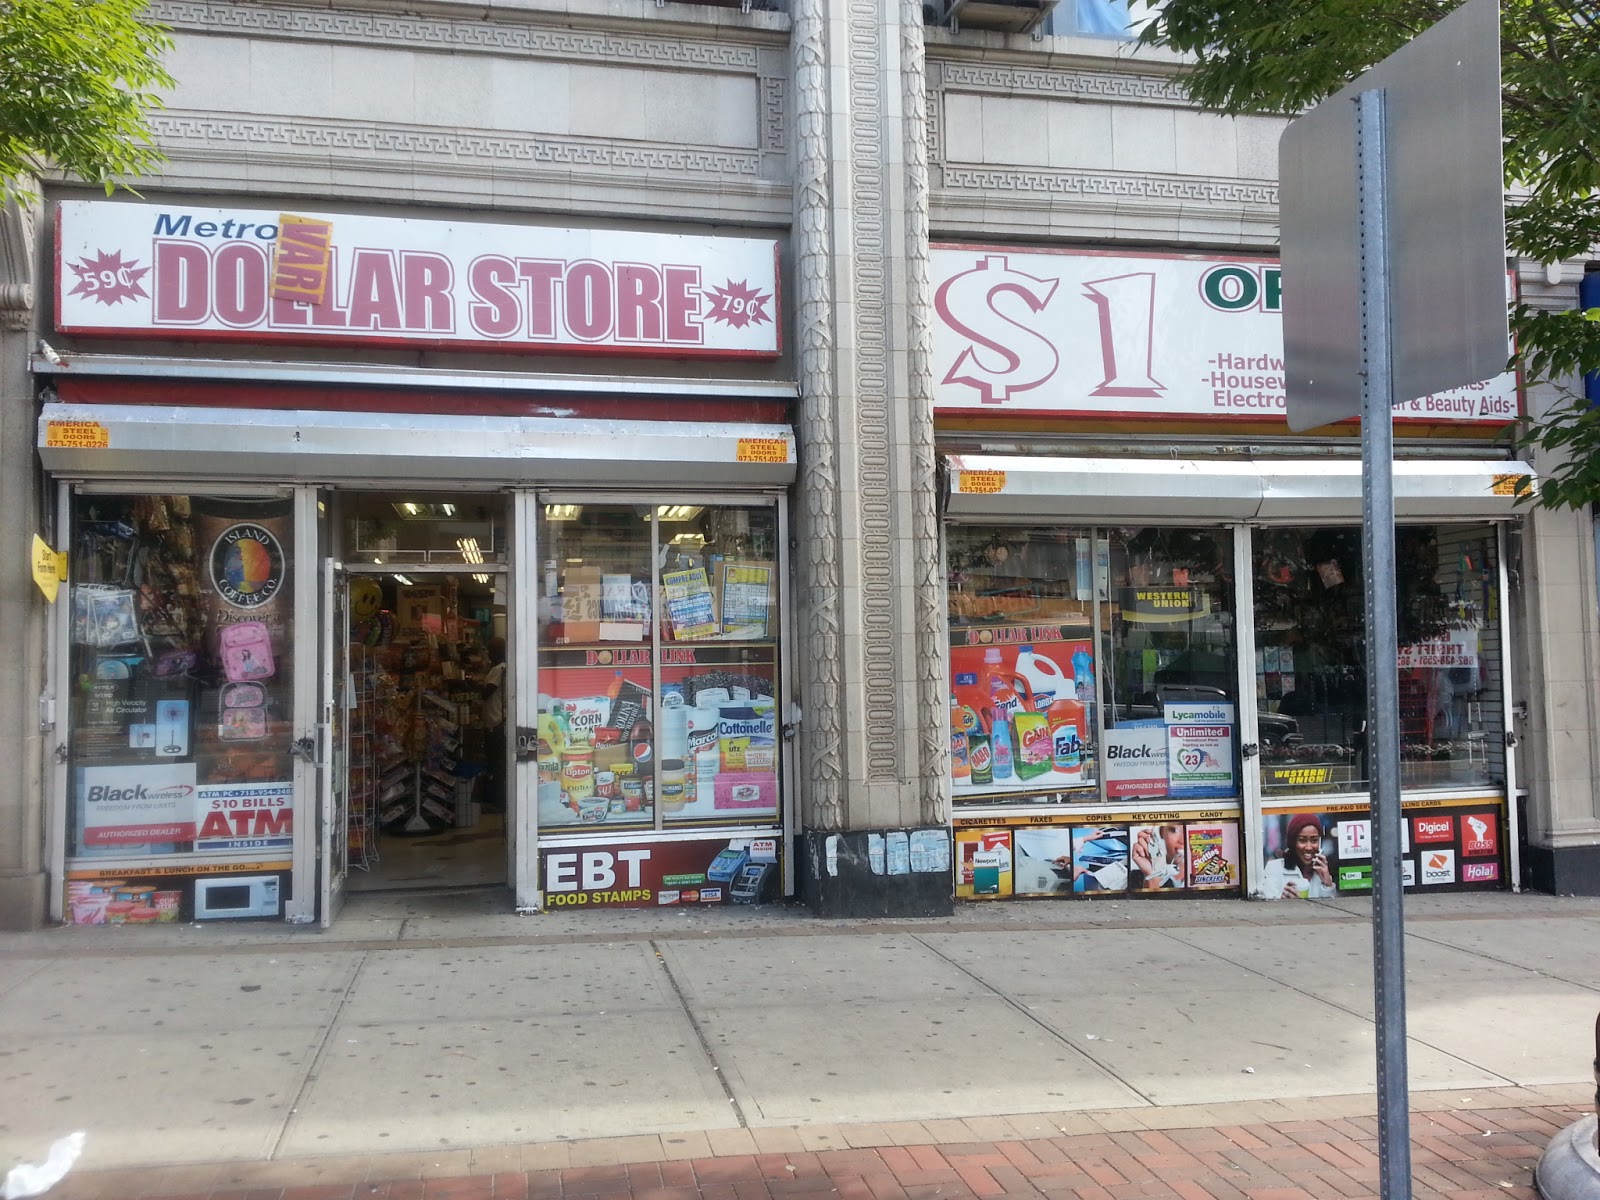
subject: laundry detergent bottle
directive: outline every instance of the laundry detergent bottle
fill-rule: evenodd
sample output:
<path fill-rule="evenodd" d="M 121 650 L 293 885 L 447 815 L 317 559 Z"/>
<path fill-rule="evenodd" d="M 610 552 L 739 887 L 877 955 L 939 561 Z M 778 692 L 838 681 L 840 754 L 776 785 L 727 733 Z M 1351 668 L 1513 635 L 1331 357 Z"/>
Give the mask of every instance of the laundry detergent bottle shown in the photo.
<path fill-rule="evenodd" d="M 1057 662 L 1034 651 L 1032 645 L 1025 645 L 1020 648 L 1016 661 L 1015 674 L 1027 683 L 1029 695 L 1029 711 L 1047 713 L 1054 700 L 1074 694 L 1075 686 Z"/>
<path fill-rule="evenodd" d="M 1027 682 L 1002 666 L 1001 653 L 998 647 L 991 647 L 985 652 L 984 669 L 984 681 L 987 692 L 986 703 L 992 708 L 994 723 L 1008 721 L 1018 713 L 1028 708 L 1025 698 L 1028 688 Z"/>
<path fill-rule="evenodd" d="M 1082 741 L 1085 723 L 1085 706 L 1075 699 L 1063 698 L 1052 703 L 1048 715 L 1052 744 L 1053 764 L 1056 772 L 1067 777 L 1068 782 L 1080 782 L 1082 777 Z"/>
<path fill-rule="evenodd" d="M 1014 753 L 1012 727 L 1009 719 L 995 712 L 991 733 L 991 744 L 994 780 L 998 782 L 1014 778 Z"/>

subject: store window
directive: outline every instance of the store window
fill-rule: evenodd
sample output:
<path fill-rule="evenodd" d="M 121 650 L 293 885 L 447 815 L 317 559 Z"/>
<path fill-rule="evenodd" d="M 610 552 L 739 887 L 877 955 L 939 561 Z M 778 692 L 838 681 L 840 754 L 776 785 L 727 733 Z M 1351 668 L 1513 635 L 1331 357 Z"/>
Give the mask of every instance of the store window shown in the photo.
<path fill-rule="evenodd" d="M 1362 792 L 1368 789 L 1365 726 L 1367 698 L 1361 531 L 1353 526 L 1305 529 L 1261 529 L 1255 535 L 1256 693 L 1262 717 L 1263 790 L 1268 797 L 1307 791 Z M 1493 526 L 1412 525 L 1397 529 L 1396 562 L 1402 787 L 1409 790 L 1503 785 L 1505 777 L 1497 542 Z"/>
<path fill-rule="evenodd" d="M 169 494 L 134 496 L 78 495 L 73 504 L 68 853 L 74 860 L 167 858 L 192 852 L 287 854 L 294 820 L 290 765 L 293 647 L 292 509 L 289 499 L 244 499 Z M 149 886 L 111 919 L 177 919 L 181 892 Z M 104 922 L 111 889 L 84 887 L 83 903 L 101 902 L 100 912 L 76 912 L 73 920 Z"/>
<path fill-rule="evenodd" d="M 773 821 L 779 812 L 777 513 L 773 506 L 582 502 L 544 504 L 538 534 L 542 565 L 539 597 L 537 734 L 538 808 L 541 830 L 583 827 L 638 829 Z"/>
<path fill-rule="evenodd" d="M 1238 796 L 1232 536 L 1225 531 L 1151 528 L 1011 527 L 960 526 L 950 530 L 948 555 L 953 797 L 957 805 L 1005 802 L 1198 799 Z"/>

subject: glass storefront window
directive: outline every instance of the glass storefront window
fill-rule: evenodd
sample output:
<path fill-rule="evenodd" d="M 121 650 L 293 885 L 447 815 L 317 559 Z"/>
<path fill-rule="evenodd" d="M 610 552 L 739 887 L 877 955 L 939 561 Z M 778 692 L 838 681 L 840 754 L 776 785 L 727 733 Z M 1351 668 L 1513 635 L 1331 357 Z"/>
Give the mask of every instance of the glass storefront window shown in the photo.
<path fill-rule="evenodd" d="M 539 602 L 538 792 L 541 829 L 586 826 L 632 828 L 774 820 L 779 812 L 777 512 L 772 507 L 662 503 L 550 503 L 543 506 L 538 534 L 542 564 Z"/>
<path fill-rule="evenodd" d="M 990 802 L 999 797 L 1027 800 L 1093 799 L 1099 776 L 1096 709 L 1092 536 L 1089 529 L 960 526 L 949 529 L 947 562 L 951 668 L 950 685 L 953 795 L 956 804 Z"/>
<path fill-rule="evenodd" d="M 292 835 L 291 730 L 293 645 L 292 506 L 288 499 L 229 499 L 194 495 L 78 496 L 73 501 L 71 564 L 71 721 L 68 851 L 74 858 L 163 856 L 193 851 L 288 850 Z"/>
<path fill-rule="evenodd" d="M 1104 633 L 1105 685 L 1113 703 L 1107 724 L 1107 798 L 1172 799 L 1229 798 L 1239 795 L 1236 747 L 1237 715 L 1237 663 L 1231 533 L 1207 529 L 1136 527 L 1104 531 L 1101 554 L 1109 580 L 1109 618 Z"/>
<path fill-rule="evenodd" d="M 1262 716 L 1262 769 L 1265 795 L 1367 791 L 1365 632 L 1360 528 L 1258 529 L 1255 542 L 1256 692 Z M 1504 776 L 1497 544 L 1493 526 L 1416 525 L 1398 528 L 1396 547 L 1402 786 L 1407 790 L 1503 784 Z"/>
<path fill-rule="evenodd" d="M 1207 529 L 958 526 L 949 531 L 948 583 L 951 659 L 952 778 L 954 803 L 1232 798 L 1239 796 L 1232 533 Z"/>

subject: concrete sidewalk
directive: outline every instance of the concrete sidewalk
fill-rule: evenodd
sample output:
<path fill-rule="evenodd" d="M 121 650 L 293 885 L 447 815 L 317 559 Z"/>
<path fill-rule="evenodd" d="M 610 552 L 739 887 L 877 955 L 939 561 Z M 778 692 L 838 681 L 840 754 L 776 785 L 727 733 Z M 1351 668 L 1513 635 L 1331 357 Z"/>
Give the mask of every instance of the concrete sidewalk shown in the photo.
<path fill-rule="evenodd" d="M 504 897 L 355 898 L 329 933 L 273 925 L 63 930 L 0 937 L 0 1165 L 41 1157 L 51 1139 L 79 1127 L 90 1134 L 76 1187 L 91 1190 L 95 1172 L 184 1167 L 185 1192 L 207 1192 L 226 1178 L 258 1185 L 418 1177 L 430 1164 L 457 1176 L 716 1156 L 1021 1138 L 1355 1117 L 1371 1110 L 1373 1041 L 1367 902 L 1116 901 L 964 906 L 948 921 L 829 923 L 795 910 L 622 911 L 520 918 L 493 912 Z M 1476 894 L 1407 897 L 1411 1085 L 1418 1104 L 1438 1110 L 1538 1110 L 1547 1124 L 1592 1098 L 1592 1028 L 1600 1000 L 1600 901 Z"/>

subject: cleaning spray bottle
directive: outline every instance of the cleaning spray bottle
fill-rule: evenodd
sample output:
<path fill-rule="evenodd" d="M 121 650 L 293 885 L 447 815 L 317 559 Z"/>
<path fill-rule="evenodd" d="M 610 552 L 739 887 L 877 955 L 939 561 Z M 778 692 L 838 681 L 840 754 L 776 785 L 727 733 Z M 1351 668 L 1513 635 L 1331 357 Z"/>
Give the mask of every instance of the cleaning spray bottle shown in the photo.
<path fill-rule="evenodd" d="M 951 730 L 951 775 L 954 786 L 963 786 L 972 783 L 972 770 L 967 732 L 961 709 L 956 698 L 953 694 L 950 698 Z"/>

